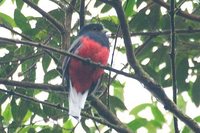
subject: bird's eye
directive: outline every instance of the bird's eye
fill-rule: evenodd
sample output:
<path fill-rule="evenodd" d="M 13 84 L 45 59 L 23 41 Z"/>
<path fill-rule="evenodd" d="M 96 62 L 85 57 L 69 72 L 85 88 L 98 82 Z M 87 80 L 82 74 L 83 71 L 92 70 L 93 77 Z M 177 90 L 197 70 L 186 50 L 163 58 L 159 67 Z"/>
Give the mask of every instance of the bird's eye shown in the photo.
<path fill-rule="evenodd" d="M 94 26 L 93 31 L 97 31 L 97 28 L 95 27 Z"/>

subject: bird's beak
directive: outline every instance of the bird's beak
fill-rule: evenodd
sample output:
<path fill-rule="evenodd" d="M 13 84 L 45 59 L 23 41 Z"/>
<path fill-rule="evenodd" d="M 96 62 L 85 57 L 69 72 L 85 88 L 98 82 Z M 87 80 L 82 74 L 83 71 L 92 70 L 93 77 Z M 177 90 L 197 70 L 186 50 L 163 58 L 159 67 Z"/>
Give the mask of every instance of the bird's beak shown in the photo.
<path fill-rule="evenodd" d="M 108 29 L 104 29 L 102 32 L 105 34 L 110 31 Z"/>

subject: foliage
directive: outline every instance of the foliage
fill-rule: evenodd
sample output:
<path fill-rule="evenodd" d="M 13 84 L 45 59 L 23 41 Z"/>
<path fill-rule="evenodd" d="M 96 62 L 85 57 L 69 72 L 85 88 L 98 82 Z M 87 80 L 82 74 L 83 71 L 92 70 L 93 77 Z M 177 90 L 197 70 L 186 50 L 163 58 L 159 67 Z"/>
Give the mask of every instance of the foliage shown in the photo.
<path fill-rule="evenodd" d="M 132 37 L 137 35 L 140 39 L 142 44 L 133 41 L 133 48 L 136 52 L 136 58 L 146 72 L 159 84 L 164 88 L 169 89 L 172 85 L 172 78 L 169 51 L 170 53 L 170 33 L 165 31 L 170 30 L 170 26 L 169 15 L 161 10 L 161 6 L 153 1 L 141 0 L 123 0 L 123 7 Z M 23 98 L 10 94 L 0 93 L 0 101 L 1 105 L 0 112 L 0 129 L 10 132 L 29 133 L 39 132 L 40 133 L 67 133 L 73 130 L 74 125 L 68 117 L 66 112 L 58 108 L 53 108 L 37 102 L 30 102 Z M 35 82 L 40 78 L 41 82 L 46 84 L 50 83 L 57 84 L 55 79 L 61 80 L 60 72 L 62 55 L 57 53 L 21 44 L 13 45 L 0 41 L 0 50 L 9 51 L 0 58 L 0 78 L 12 79 L 17 80 Z M 198 32 L 192 32 L 200 27 L 200 23 L 177 15 L 175 18 L 176 30 L 185 30 L 184 34 L 176 33 L 176 65 L 178 96 L 178 103 L 180 103 L 182 111 L 185 111 L 186 103 L 182 97 L 183 92 L 188 94 L 193 102 L 196 106 L 200 106 L 200 67 L 199 60 L 200 40 Z M 29 7 L 20 0 L 12 0 L 12 3 L 6 3 L 5 0 L 0 0 L 0 7 L 9 4 L 13 4 L 17 6 L 12 17 L 3 12 L 0 12 L 0 28 L 10 28 L 14 38 L 18 36 L 11 30 L 16 29 L 20 31 L 19 35 L 25 35 L 25 37 L 22 36 L 18 39 L 39 42 L 43 42 L 52 47 L 61 48 L 63 44 L 60 32 L 44 17 L 26 16 L 22 9 Z M 138 131 L 141 127 L 145 127 L 148 132 L 155 132 L 163 127 L 163 124 L 167 123 L 165 116 L 165 112 L 161 111 L 157 103 L 153 101 L 149 101 L 149 103 L 144 103 L 132 108 L 132 111 L 128 110 L 130 115 L 135 117 L 127 125 L 133 132 Z M 100 22 L 109 30 L 111 39 L 116 34 L 119 23 L 118 16 L 109 14 L 113 14 L 112 7 L 97 0 L 94 4 L 88 3 L 95 9 L 86 8 L 86 15 L 89 19 L 86 22 Z M 121 79 L 115 77 L 111 79 L 111 85 L 114 89 L 114 94 L 109 97 L 110 109 L 113 113 L 127 111 L 124 101 L 124 88 L 126 84 L 120 81 Z M 49 92 L 45 92 L 45 97 L 41 98 L 46 102 L 61 106 L 68 107 L 68 102 L 65 93 Z M 30 97 L 39 98 L 44 92 L 41 88 L 29 89 L 18 87 L 5 85 L 0 88 L 16 92 Z M 64 7 L 58 7 L 48 12 L 52 17 L 61 23 L 65 23 L 65 11 Z M 82 119 L 81 124 L 85 132 L 95 132 L 97 129 L 103 132 L 106 125 L 97 124 L 93 120 L 93 125 L 87 125 L 86 119 Z M 89 114 L 93 114 L 98 117 L 96 110 L 88 104 L 84 112 Z M 138 114 L 149 108 L 153 118 L 149 119 Z M 120 44 L 116 46 L 115 50 L 125 56 L 125 46 Z M 76 22 L 72 27 L 71 39 L 75 37 L 79 25 Z M 200 5 L 190 0 L 193 5 L 194 14 L 199 15 L 198 9 Z M 107 82 L 106 77 L 102 84 L 102 88 L 106 88 Z M 190 132 L 189 128 L 185 127 L 181 130 L 185 133 Z M 107 105 L 106 96 L 102 96 L 103 102 Z M 128 66 L 124 65 L 127 72 L 132 73 Z M 78 10 L 80 2 L 76 2 L 78 3 L 74 8 Z M 42 65 L 42 70 L 38 70 L 38 64 Z M 68 6 L 66 1 L 62 0 L 60 2 Z M 195 121 L 200 122 L 199 116 L 197 116 Z M 34 0 L 34 4 L 38 4 L 39 0 Z M 93 9 L 100 13 L 93 13 Z M 51 1 L 57 3 L 56 0 L 51 0 L 46 3 Z M 57 65 L 54 68 L 52 64 Z M 128 63 L 124 61 L 123 64 Z M 76 21 L 78 22 L 78 16 Z M 19 76 L 13 76 L 17 74 Z"/>

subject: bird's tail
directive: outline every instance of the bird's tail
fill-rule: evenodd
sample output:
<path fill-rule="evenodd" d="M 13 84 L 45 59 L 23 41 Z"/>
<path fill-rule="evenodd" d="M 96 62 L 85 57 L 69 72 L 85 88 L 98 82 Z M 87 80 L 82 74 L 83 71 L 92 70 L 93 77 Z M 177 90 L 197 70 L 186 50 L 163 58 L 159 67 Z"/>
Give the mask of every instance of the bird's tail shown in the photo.
<path fill-rule="evenodd" d="M 88 90 L 87 90 L 82 94 L 81 92 L 77 92 L 75 89 L 75 88 L 72 87 L 71 83 L 70 83 L 69 98 L 69 115 L 70 115 L 77 119 L 78 120 L 82 119 L 81 118 L 81 109 L 83 109 L 88 95 Z"/>

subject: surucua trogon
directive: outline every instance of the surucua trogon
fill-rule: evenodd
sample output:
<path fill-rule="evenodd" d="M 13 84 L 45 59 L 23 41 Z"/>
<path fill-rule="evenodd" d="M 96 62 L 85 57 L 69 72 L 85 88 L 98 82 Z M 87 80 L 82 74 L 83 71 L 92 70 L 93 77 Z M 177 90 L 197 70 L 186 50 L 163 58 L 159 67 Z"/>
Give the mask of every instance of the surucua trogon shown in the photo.
<path fill-rule="evenodd" d="M 103 75 L 104 71 L 103 69 L 90 64 L 84 62 L 77 59 L 66 56 L 63 65 L 63 78 L 69 89 L 69 94 L 68 98 L 69 102 L 69 115 L 70 115 L 79 120 L 80 120 L 81 116 L 81 109 L 83 109 L 88 95 L 89 94 L 98 87 L 102 75 Z M 82 28 L 81 29 L 77 38 L 72 44 L 70 48 L 69 47 L 69 52 L 87 59 L 89 59 L 94 62 L 99 63 L 103 65 L 107 65 L 107 63 L 109 55 L 109 41 L 106 35 L 103 31 L 103 26 L 100 24 L 90 24 L 86 25 Z"/>

